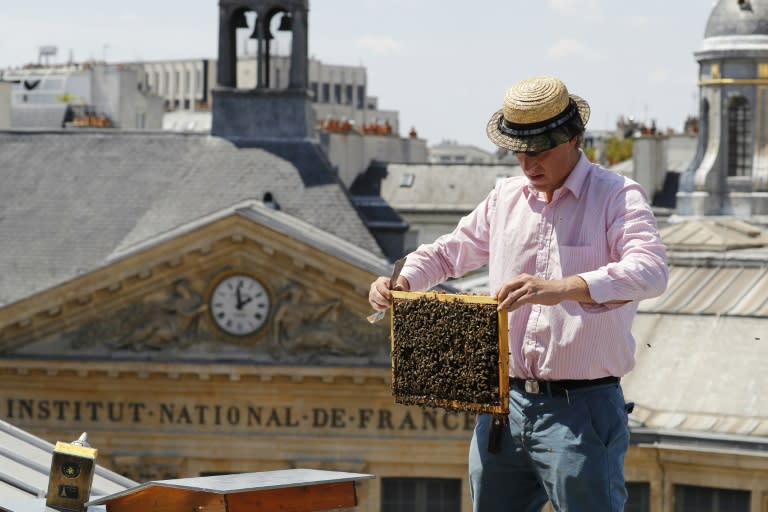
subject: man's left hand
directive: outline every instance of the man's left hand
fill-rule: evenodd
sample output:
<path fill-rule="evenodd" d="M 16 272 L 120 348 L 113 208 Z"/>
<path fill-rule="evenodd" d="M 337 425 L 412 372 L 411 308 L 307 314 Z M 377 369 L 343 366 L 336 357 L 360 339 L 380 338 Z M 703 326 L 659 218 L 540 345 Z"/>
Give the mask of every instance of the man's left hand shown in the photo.
<path fill-rule="evenodd" d="M 502 284 L 494 297 L 499 301 L 498 310 L 513 311 L 525 304 L 555 305 L 565 300 L 573 300 L 585 303 L 595 303 L 592 299 L 586 282 L 579 276 L 572 276 L 558 280 L 546 280 L 527 274 L 522 274 Z"/>

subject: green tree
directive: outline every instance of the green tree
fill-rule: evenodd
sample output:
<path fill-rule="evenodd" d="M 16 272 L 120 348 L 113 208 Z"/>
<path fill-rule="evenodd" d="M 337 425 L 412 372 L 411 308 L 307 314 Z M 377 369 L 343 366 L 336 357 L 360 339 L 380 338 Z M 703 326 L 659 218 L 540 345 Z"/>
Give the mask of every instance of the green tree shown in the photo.
<path fill-rule="evenodd" d="M 631 138 L 619 139 L 614 137 L 608 140 L 606 146 L 606 159 L 609 165 L 612 165 L 628 159 L 632 157 L 633 142 Z"/>

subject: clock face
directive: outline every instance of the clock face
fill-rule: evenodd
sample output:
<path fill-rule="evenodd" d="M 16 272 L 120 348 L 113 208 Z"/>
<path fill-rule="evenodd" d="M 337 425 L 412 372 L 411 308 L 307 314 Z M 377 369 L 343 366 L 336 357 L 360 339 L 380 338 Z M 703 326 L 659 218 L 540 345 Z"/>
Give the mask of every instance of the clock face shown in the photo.
<path fill-rule="evenodd" d="M 230 335 L 243 336 L 252 334 L 259 330 L 265 323 L 269 315 L 270 303 L 269 294 L 263 285 L 256 279 L 246 274 L 234 274 L 226 277 L 217 283 L 212 292 L 209 305 L 212 317 L 217 326 Z"/>

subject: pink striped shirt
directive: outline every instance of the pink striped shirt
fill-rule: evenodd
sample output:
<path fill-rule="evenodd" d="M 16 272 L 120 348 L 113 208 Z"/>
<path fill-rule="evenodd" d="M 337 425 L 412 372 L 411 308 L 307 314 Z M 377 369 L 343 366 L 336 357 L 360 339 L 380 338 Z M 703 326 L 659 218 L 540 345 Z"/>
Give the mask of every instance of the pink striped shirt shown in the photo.
<path fill-rule="evenodd" d="M 526 177 L 514 177 L 502 180 L 476 209 L 461 220 L 454 231 L 410 253 L 401 275 L 408 279 L 411 290 L 425 290 L 451 277 L 459 277 L 488 263 L 492 294 L 506 281 L 524 272 L 548 280 L 578 275 L 586 281 L 596 305 L 565 301 L 555 306 L 525 305 L 509 314 L 510 375 L 518 377 L 549 380 L 572 379 L 594 379 L 607 376 L 623 376 L 633 368 L 635 344 L 631 329 L 638 301 L 659 295 L 665 290 L 668 277 L 665 248 L 658 234 L 657 225 L 644 192 L 639 184 L 591 163 L 583 154 L 563 186 L 556 190 L 550 203 L 530 186 Z M 631 300 L 623 305 L 602 304 L 617 300 Z"/>

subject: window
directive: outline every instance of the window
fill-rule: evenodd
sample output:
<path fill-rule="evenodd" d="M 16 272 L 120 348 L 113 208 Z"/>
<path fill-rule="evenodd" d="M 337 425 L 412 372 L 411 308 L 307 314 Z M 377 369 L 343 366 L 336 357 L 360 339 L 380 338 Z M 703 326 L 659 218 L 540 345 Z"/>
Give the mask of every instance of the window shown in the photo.
<path fill-rule="evenodd" d="M 675 485 L 675 512 L 750 512 L 750 492 L 748 491 L 725 489 L 680 485 Z"/>
<path fill-rule="evenodd" d="M 342 104 L 342 89 L 341 84 L 334 84 L 334 102 L 337 104 Z"/>
<path fill-rule="evenodd" d="M 412 186 L 414 182 L 416 176 L 412 173 L 404 173 L 401 177 L 400 183 L 400 187 L 403 188 L 408 188 Z"/>
<path fill-rule="evenodd" d="M 358 85 L 357 88 L 357 108 L 359 109 L 363 109 L 365 104 L 365 86 L 363 85 Z"/>
<path fill-rule="evenodd" d="M 628 494 L 627 501 L 625 505 L 624 512 L 650 512 L 650 484 L 646 482 L 627 482 L 626 487 Z"/>
<path fill-rule="evenodd" d="M 312 96 L 312 100 L 316 102 L 320 100 L 318 95 L 319 91 L 319 86 L 318 82 L 312 82 L 310 83 L 310 87 Z"/>
<path fill-rule="evenodd" d="M 747 176 L 751 175 L 752 153 L 750 135 L 750 122 L 751 118 L 749 105 L 746 99 L 742 97 L 736 97 L 731 100 L 728 109 L 728 176 Z"/>
<path fill-rule="evenodd" d="M 330 102 L 330 84 L 328 83 L 323 83 L 322 86 L 322 102 L 326 103 Z"/>
<path fill-rule="evenodd" d="M 347 85 L 346 88 L 346 96 L 345 100 L 347 104 L 351 105 L 353 103 L 353 99 L 354 89 L 352 85 Z"/>
<path fill-rule="evenodd" d="M 461 479 L 416 478 L 382 478 L 382 495 L 381 512 L 461 512 Z"/>

